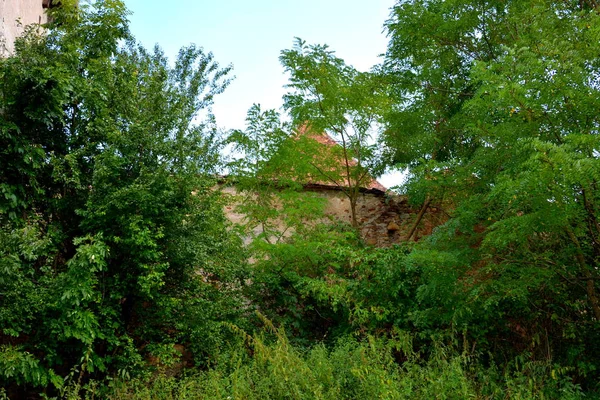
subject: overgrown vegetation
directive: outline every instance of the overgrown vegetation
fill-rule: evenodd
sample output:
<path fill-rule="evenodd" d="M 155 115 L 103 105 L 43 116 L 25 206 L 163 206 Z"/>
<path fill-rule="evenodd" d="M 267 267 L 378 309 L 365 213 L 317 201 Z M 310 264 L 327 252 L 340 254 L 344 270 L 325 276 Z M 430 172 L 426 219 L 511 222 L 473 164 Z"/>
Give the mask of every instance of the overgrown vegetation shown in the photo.
<path fill-rule="evenodd" d="M 184 344 L 200 364 L 230 341 L 219 327 L 224 321 L 236 323 L 244 304 L 238 289 L 247 275 L 238 239 L 227 233 L 219 196 L 210 190 L 218 157 L 214 124 L 209 115 L 203 123 L 194 122 L 200 111 L 208 110 L 214 96 L 226 88 L 228 68 L 223 69 L 203 50 L 193 47 L 182 49 L 172 68 L 158 48 L 148 53 L 129 37 L 122 2 L 106 0 L 89 7 L 66 1 L 56 12 L 47 36 L 32 31 L 17 43 L 16 55 L 0 61 L 1 159 L 0 302 L 0 384 L 16 397 L 34 390 L 52 393 L 64 386 L 63 377 L 76 382 L 115 373 L 133 377 L 149 359 L 175 355 L 174 344 Z"/>
<path fill-rule="evenodd" d="M 386 24 L 391 42 L 383 64 L 364 74 L 347 65 L 324 46 L 299 43 L 280 57 L 291 81 L 285 105 L 295 125 L 282 124 L 276 111 L 250 108 L 247 129 L 220 136 L 210 109 L 214 97 L 226 89 L 230 67 L 221 68 L 209 53 L 196 47 L 183 48 L 171 66 L 158 47 L 151 52 L 139 46 L 128 31 L 124 4 L 117 0 L 98 0 L 92 6 L 65 0 L 55 9 L 46 34 L 31 29 L 16 43 L 16 53 L 0 63 L 0 397 L 93 398 L 135 399 L 234 398 L 354 399 L 387 398 L 573 399 L 594 397 L 600 390 L 600 301 L 598 297 L 600 238 L 597 182 L 600 178 L 599 148 L 600 10 L 595 2 L 479 1 L 399 1 Z M 449 219 L 419 244 L 410 240 L 390 248 L 373 248 L 360 239 L 356 214 L 348 225 L 326 221 L 322 200 L 301 190 L 305 180 L 349 183 L 342 189 L 351 202 L 360 187 L 385 166 L 408 168 L 407 196 L 419 211 L 414 226 L 433 205 Z M 217 188 L 216 174 L 227 166 L 246 220 L 234 227 L 222 213 L 227 200 Z M 329 134 L 342 145 L 325 149 L 305 134 L 307 128 Z M 242 157 L 225 164 L 219 151 L 230 143 Z M 381 142 L 375 145 L 368 135 L 381 128 Z"/>
<path fill-rule="evenodd" d="M 472 362 L 472 358 L 437 342 L 427 357 L 414 351 L 411 337 L 404 332 L 396 331 L 388 341 L 369 337 L 358 340 L 353 337 L 343 337 L 332 348 L 319 344 L 306 351 L 291 346 L 283 331 L 279 330 L 272 339 L 267 341 L 263 336 L 248 338 L 248 345 L 253 354 L 250 360 L 244 352 L 237 354 L 210 371 L 178 379 L 163 377 L 146 382 L 124 385 L 116 384 L 112 387 L 111 398 L 127 400 L 152 398 L 171 399 L 281 399 L 405 399 L 539 399 L 550 398 L 573 399 L 583 398 L 577 387 L 562 377 L 550 378 L 551 365 L 531 362 L 512 366 L 502 373 L 495 365 L 486 369 Z"/>

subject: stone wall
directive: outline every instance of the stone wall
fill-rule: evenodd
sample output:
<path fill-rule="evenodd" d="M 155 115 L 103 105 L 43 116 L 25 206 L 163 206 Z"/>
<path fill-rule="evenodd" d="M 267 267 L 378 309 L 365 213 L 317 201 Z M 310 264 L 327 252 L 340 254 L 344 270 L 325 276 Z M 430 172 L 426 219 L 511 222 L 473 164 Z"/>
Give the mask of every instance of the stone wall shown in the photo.
<path fill-rule="evenodd" d="M 384 193 L 378 190 L 363 190 L 359 196 L 357 204 L 357 215 L 360 226 L 361 235 L 367 244 L 379 247 L 386 247 L 405 241 L 408 233 L 415 222 L 419 209 L 410 206 L 406 197 L 388 192 Z M 308 185 L 305 190 L 325 199 L 325 215 L 327 220 L 351 223 L 351 211 L 349 198 L 339 188 L 322 185 Z M 421 221 L 411 240 L 415 241 L 430 234 L 435 227 L 446 221 L 441 212 L 434 208 L 430 208 Z M 245 216 L 236 209 L 237 191 L 234 186 L 222 186 L 221 190 L 233 200 L 225 208 L 225 213 L 229 220 L 235 223 L 243 223 Z M 251 233 L 255 236 L 262 232 L 258 225 Z M 247 243 L 251 238 L 246 238 Z"/>
<path fill-rule="evenodd" d="M 32 24 L 42 24 L 47 22 L 47 17 L 43 6 L 44 0 L 0 0 L 0 56 L 4 56 L 13 52 L 15 39 L 23 33 L 25 26 Z"/>
<path fill-rule="evenodd" d="M 359 196 L 357 204 L 357 216 L 362 237 L 368 244 L 379 247 L 387 247 L 405 241 L 409 231 L 415 222 L 419 209 L 410 206 L 406 197 L 392 192 L 384 193 L 377 191 L 364 190 Z M 307 188 L 328 199 L 325 213 L 334 220 L 351 223 L 351 211 L 349 198 L 340 190 L 333 188 Z M 430 234 L 435 227 L 445 222 L 440 212 L 434 208 L 430 208 L 421 221 L 411 240 L 417 240 Z"/>

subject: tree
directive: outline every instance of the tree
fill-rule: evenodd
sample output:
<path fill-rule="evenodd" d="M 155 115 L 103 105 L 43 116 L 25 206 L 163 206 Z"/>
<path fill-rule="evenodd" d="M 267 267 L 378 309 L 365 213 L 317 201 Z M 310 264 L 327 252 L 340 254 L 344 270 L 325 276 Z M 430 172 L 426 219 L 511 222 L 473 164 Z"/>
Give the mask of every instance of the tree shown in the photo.
<path fill-rule="evenodd" d="M 411 202 L 423 204 L 411 232 L 415 230 L 422 217 L 432 203 L 442 208 L 447 194 L 434 183 L 433 172 L 450 160 L 473 151 L 476 146 L 462 129 L 462 121 L 458 116 L 465 102 L 469 101 L 477 87 L 477 82 L 472 79 L 470 72 L 475 62 L 495 59 L 500 52 L 500 47 L 513 41 L 505 19 L 515 6 L 513 2 L 506 4 L 502 2 L 463 2 L 455 1 L 427 3 L 412 1 L 401 1 L 393 8 L 392 17 L 386 25 L 391 37 L 384 65 L 390 84 L 390 92 L 396 100 L 396 105 L 390 108 L 386 115 L 385 141 L 391 150 L 393 161 L 403 168 L 410 167 L 412 179 L 410 198 Z"/>
<path fill-rule="evenodd" d="M 4 385 L 63 386 L 63 376 L 81 378 L 111 370 L 133 371 L 154 348 L 172 350 L 176 342 L 195 352 L 197 363 L 223 345 L 220 322 L 234 320 L 242 304 L 238 291 L 245 277 L 243 259 L 234 250 L 240 244 L 227 230 L 219 195 L 210 190 L 219 158 L 213 117 L 197 123 L 199 114 L 210 110 L 213 98 L 227 87 L 230 67 L 220 68 L 211 55 L 192 45 L 181 50 L 172 68 L 158 47 L 152 53 L 137 45 L 128 32 L 125 7 L 120 0 L 103 0 L 87 5 L 65 0 L 54 10 L 46 35 L 31 30 L 16 43 L 16 55 L 0 60 L 0 236 L 0 382 Z"/>
<path fill-rule="evenodd" d="M 440 281 L 454 275 L 452 311 L 447 313 L 447 323 L 472 325 L 481 320 L 481 337 L 490 340 L 491 333 L 524 342 L 536 336 L 545 346 L 527 345 L 534 357 L 557 360 L 576 367 L 580 378 L 595 369 L 597 327 L 600 320 L 598 296 L 598 193 L 598 92 L 599 88 L 598 39 L 599 14 L 596 6 L 589 2 L 511 2 L 399 1 L 387 26 L 391 37 L 386 63 L 397 83 L 398 105 L 388 116 L 387 141 L 397 151 L 397 160 L 412 166 L 408 192 L 444 198 L 452 218 L 431 240 L 426 254 L 445 254 L 446 262 L 435 267 L 438 275 L 423 292 L 439 297 Z M 427 255 L 420 260 L 427 265 Z"/>
<path fill-rule="evenodd" d="M 382 172 L 383 164 L 381 155 L 374 141 L 374 137 L 381 115 L 387 104 L 387 97 L 379 75 L 374 73 L 359 72 L 339 58 L 325 45 L 307 45 L 302 39 L 297 39 L 293 49 L 281 51 L 280 61 L 286 72 L 290 74 L 290 82 L 287 86 L 290 90 L 284 97 L 284 106 L 290 113 L 296 126 L 304 136 L 305 158 L 313 167 L 313 179 L 322 180 L 338 186 L 349 199 L 351 207 L 352 226 L 358 227 L 356 206 L 361 188 L 369 185 L 373 178 Z M 319 146 L 310 145 L 305 140 L 324 133 L 329 135 L 340 145 L 318 150 L 316 157 L 314 153 Z"/>
<path fill-rule="evenodd" d="M 303 234 L 323 216 L 324 199 L 303 190 L 304 177 L 307 167 L 299 152 L 299 144 L 288 131 L 286 125 L 281 123 L 279 114 L 274 110 L 261 111 L 260 105 L 255 104 L 248 110 L 246 130 L 233 130 L 226 141 L 233 145 L 232 149 L 236 155 L 234 160 L 228 164 L 230 179 L 239 195 L 232 198 L 237 210 L 245 216 L 241 225 L 244 236 L 256 245 L 255 250 L 261 251 L 262 243 L 277 244 L 285 240 L 292 234 Z M 254 258 L 264 255 L 254 254 Z"/>

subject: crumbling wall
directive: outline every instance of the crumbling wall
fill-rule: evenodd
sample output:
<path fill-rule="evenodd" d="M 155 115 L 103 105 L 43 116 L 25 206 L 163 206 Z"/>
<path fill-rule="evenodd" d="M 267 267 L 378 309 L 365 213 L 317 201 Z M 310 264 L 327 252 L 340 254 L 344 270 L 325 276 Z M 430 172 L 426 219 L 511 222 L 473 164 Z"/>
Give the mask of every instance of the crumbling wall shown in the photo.
<path fill-rule="evenodd" d="M 410 206 L 405 196 L 373 190 L 366 190 L 361 193 L 357 202 L 357 214 L 361 235 L 367 244 L 379 247 L 387 247 L 405 241 L 408 234 L 416 220 L 419 209 Z M 324 212 L 326 217 L 322 221 L 336 221 L 351 224 L 351 214 L 350 201 L 344 193 L 336 187 L 318 186 L 307 187 L 305 190 L 325 199 L 325 208 Z M 417 241 L 423 237 L 429 235 L 435 227 L 446 221 L 443 216 L 436 208 L 431 208 L 422 219 L 411 239 L 413 241 Z M 225 213 L 229 220 L 235 223 L 243 223 L 245 216 L 237 210 L 236 199 L 225 207 Z M 224 186 L 220 190 L 234 200 L 238 194 L 234 186 Z M 253 231 L 253 235 L 261 234 L 261 229 L 258 225 Z M 281 226 L 282 231 L 287 227 Z M 246 243 L 251 239 L 247 238 Z"/>
<path fill-rule="evenodd" d="M 405 241 L 408 234 L 415 222 L 419 210 L 410 206 L 407 197 L 390 192 L 386 193 L 375 191 L 364 191 L 359 196 L 357 203 L 357 214 L 361 235 L 367 244 L 379 247 L 387 247 Z M 334 220 L 351 223 L 351 215 L 350 202 L 347 196 L 340 190 L 319 189 L 318 193 L 327 199 L 327 206 L 324 212 Z M 431 208 L 422 219 L 411 239 L 414 241 L 430 234 L 435 227 L 446 221 L 437 209 Z"/>

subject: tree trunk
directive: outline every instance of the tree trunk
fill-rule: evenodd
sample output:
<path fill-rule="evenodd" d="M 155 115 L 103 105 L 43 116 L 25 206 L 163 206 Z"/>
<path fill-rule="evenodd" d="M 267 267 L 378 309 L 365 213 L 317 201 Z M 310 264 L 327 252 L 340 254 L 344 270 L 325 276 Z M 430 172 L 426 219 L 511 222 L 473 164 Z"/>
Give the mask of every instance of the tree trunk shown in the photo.
<path fill-rule="evenodd" d="M 359 226 L 356 211 L 357 201 L 357 197 L 354 192 L 350 197 L 351 217 L 351 222 L 353 227 L 356 228 Z"/>
<path fill-rule="evenodd" d="M 582 250 L 579 241 L 571 229 L 567 228 L 567 232 L 569 237 L 575 246 L 577 250 L 576 254 L 576 258 L 581 268 L 585 278 L 587 282 L 586 287 L 586 293 L 588 297 L 589 302 L 592 309 L 597 322 L 600 322 L 600 301 L 597 296 L 595 288 L 594 278 L 591 273 L 588 267 Z"/>
<path fill-rule="evenodd" d="M 415 232 L 423 217 L 431 202 L 431 199 L 429 195 L 428 195 L 414 223 L 405 240 L 406 241 L 410 241 L 411 238 Z"/>

